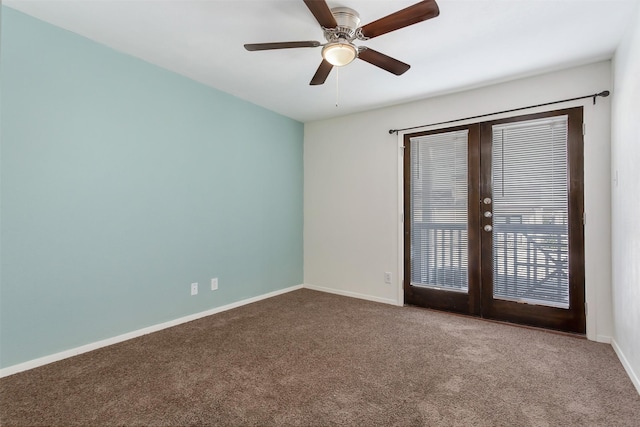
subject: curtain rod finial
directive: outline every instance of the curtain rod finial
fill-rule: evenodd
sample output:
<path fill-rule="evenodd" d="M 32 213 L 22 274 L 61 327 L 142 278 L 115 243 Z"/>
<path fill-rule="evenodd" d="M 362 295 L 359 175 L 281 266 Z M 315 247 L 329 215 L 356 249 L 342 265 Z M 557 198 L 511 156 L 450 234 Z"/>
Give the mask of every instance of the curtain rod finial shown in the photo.
<path fill-rule="evenodd" d="M 610 94 L 611 93 L 607 90 L 594 94 L 593 97 L 593 106 L 594 104 L 595 106 L 597 97 L 608 97 Z"/>
<path fill-rule="evenodd" d="M 393 134 L 398 132 L 398 131 L 394 129 L 390 129 L 388 132 L 390 133 L 388 134 Z"/>

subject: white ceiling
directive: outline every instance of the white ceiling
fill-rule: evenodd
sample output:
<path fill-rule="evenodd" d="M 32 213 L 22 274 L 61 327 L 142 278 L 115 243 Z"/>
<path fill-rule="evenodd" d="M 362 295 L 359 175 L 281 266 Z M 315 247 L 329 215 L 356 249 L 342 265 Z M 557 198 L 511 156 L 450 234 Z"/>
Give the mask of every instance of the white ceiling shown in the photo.
<path fill-rule="evenodd" d="M 439 17 L 357 44 L 364 45 L 410 64 L 412 68 L 402 76 L 395 76 L 360 60 L 340 69 L 338 82 L 335 68 L 323 86 L 310 86 L 309 82 L 321 60 L 320 48 L 309 48 L 248 52 L 242 44 L 281 41 L 314 40 L 324 42 L 322 30 L 302 0 L 199 0 L 4 0 L 6 5 L 111 47 L 303 122 L 386 106 L 605 59 L 611 58 L 639 0 L 437 0 L 440 10 Z M 330 7 L 347 6 L 359 11 L 362 25 L 418 2 L 414 0 L 327 0 Z"/>

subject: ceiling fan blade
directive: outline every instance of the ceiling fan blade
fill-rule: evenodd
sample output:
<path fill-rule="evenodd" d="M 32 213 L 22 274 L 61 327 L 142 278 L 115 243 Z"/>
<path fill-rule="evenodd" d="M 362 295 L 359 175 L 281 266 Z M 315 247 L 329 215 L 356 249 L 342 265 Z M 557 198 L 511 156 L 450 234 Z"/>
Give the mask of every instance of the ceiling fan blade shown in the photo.
<path fill-rule="evenodd" d="M 369 48 L 364 48 L 358 53 L 358 58 L 396 75 L 400 75 L 407 71 L 410 67 L 410 65 L 393 58 Z"/>
<path fill-rule="evenodd" d="M 246 44 L 244 46 L 246 50 L 251 51 L 269 50 L 278 49 L 296 48 L 315 47 L 321 46 L 321 43 L 317 41 L 297 41 L 293 42 L 280 42 L 268 43 Z"/>
<path fill-rule="evenodd" d="M 338 25 L 332 13 L 325 0 L 304 0 L 304 2 L 312 13 L 320 25 L 325 28 L 334 28 L 338 26 Z"/>
<path fill-rule="evenodd" d="M 309 85 L 321 85 L 325 82 L 333 67 L 334 66 L 327 61 L 323 60 L 320 65 L 312 79 Z"/>
<path fill-rule="evenodd" d="M 435 17 L 439 15 L 439 9 L 435 0 L 425 0 L 401 10 L 361 27 L 362 34 L 368 38 L 373 38 L 417 23 Z"/>

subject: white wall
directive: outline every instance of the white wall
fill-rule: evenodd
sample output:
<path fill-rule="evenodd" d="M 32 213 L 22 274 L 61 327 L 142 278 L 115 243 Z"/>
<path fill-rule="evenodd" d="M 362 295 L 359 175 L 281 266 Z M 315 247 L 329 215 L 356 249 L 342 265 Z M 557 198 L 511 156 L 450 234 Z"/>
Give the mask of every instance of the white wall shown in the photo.
<path fill-rule="evenodd" d="M 635 18 L 615 55 L 613 63 L 614 75 L 614 96 L 612 102 L 612 246 L 613 272 L 614 346 L 640 393 L 640 224 L 638 220 L 640 209 L 640 41 L 640 5 Z"/>
<path fill-rule="evenodd" d="M 306 286 L 332 292 L 395 304 L 402 304 L 401 279 L 402 274 L 401 181 L 402 168 L 400 154 L 401 136 L 389 135 L 388 129 L 416 126 L 580 96 L 611 89 L 611 63 L 606 61 L 571 69 L 373 111 L 305 124 L 304 167 L 304 273 Z M 587 132 L 585 138 L 585 207 L 588 221 L 585 228 L 587 316 L 587 335 L 591 340 L 609 341 L 612 334 L 610 240 L 610 98 L 599 98 L 595 107 L 590 99 L 526 111 L 519 114 L 583 105 Z M 393 285 L 384 284 L 385 271 L 393 272 Z"/>

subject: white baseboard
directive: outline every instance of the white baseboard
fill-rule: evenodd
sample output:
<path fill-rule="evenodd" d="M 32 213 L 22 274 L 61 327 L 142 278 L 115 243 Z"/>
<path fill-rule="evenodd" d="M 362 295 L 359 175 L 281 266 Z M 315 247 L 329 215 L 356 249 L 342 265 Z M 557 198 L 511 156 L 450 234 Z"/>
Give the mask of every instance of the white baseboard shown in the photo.
<path fill-rule="evenodd" d="M 118 343 L 178 325 L 239 307 L 245 305 L 303 288 L 303 285 L 298 285 L 275 291 L 222 306 L 169 321 L 147 327 L 127 333 L 81 346 L 14 365 L 0 369 L 0 378 L 15 374 L 21 372 L 58 361 L 84 353 Z"/>
<path fill-rule="evenodd" d="M 329 293 L 355 298 L 388 304 L 393 305 L 398 305 L 398 301 L 391 299 L 383 298 L 347 291 L 328 288 L 309 284 L 305 284 L 302 286 L 306 289 Z"/>
<path fill-rule="evenodd" d="M 618 345 L 615 339 L 611 339 L 611 344 L 620 361 L 631 380 L 640 395 L 640 378 L 636 372 L 634 372 L 633 368 Z"/>
<path fill-rule="evenodd" d="M 605 335 L 597 335 L 595 341 L 601 343 L 611 344 L 612 340 L 611 336 Z"/>

